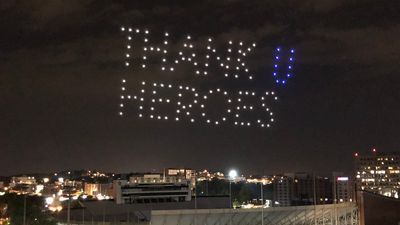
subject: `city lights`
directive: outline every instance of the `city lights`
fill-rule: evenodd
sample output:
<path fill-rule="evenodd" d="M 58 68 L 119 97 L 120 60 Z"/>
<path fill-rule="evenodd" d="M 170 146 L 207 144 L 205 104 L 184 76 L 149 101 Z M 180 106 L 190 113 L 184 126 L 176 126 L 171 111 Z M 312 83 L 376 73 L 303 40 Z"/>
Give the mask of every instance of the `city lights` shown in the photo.
<path fill-rule="evenodd" d="M 374 147 L 371 154 L 355 155 L 357 186 L 363 190 L 395 198 L 398 192 L 398 187 L 399 185 L 398 180 L 400 176 L 400 159 L 399 154 L 393 153 L 385 153 L 377 152 Z"/>
<path fill-rule="evenodd" d="M 53 204 L 54 200 L 54 198 L 52 197 L 47 197 L 46 199 L 45 197 L 45 202 L 48 206 L 49 205 Z"/>

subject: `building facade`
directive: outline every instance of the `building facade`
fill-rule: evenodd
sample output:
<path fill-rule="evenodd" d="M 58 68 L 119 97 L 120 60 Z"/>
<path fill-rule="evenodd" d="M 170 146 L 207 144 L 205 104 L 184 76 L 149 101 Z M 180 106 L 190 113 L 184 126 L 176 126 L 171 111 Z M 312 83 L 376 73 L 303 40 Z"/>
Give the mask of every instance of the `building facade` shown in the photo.
<path fill-rule="evenodd" d="M 151 173 L 143 174 L 137 173 L 139 174 L 133 174 L 133 175 L 129 177 L 129 183 L 135 184 L 146 183 L 161 183 L 168 182 L 175 183 L 178 179 L 175 178 L 177 177 L 164 176 L 163 174 L 159 173 Z"/>
<path fill-rule="evenodd" d="M 34 177 L 26 176 L 21 176 L 17 177 L 13 177 L 11 178 L 9 186 L 11 190 L 10 191 L 10 192 L 21 193 L 33 193 L 35 192 L 37 183 L 35 178 Z"/>
<path fill-rule="evenodd" d="M 337 176 L 335 182 L 335 186 L 334 184 L 335 190 L 336 202 L 351 202 L 355 200 L 355 193 L 354 188 L 355 190 L 354 184 L 351 178 L 346 176 Z"/>
<path fill-rule="evenodd" d="M 357 190 L 363 190 L 383 195 L 390 197 L 398 198 L 400 189 L 400 153 L 379 153 L 374 149 L 371 154 L 365 155 L 355 154 L 355 171 Z"/>
<path fill-rule="evenodd" d="M 276 176 L 273 181 L 273 206 L 276 207 L 282 207 L 291 206 L 291 204 L 293 196 L 293 180 L 291 177 L 287 176 Z"/>
<path fill-rule="evenodd" d="M 287 174 L 287 176 L 290 176 L 293 180 L 293 190 L 292 201 L 292 205 L 308 205 L 313 204 L 314 196 L 314 183 L 313 176 L 307 173 L 297 173 L 293 174 Z"/>
<path fill-rule="evenodd" d="M 332 179 L 329 179 L 329 177 L 317 176 L 312 175 L 314 174 L 301 172 L 299 173 L 285 173 L 284 176 L 276 176 L 273 180 L 273 200 L 274 206 L 298 206 L 303 205 L 324 204 L 333 203 L 333 192 Z"/>
<path fill-rule="evenodd" d="M 165 174 L 166 172 L 166 176 L 173 176 L 183 178 L 187 180 L 190 180 L 195 177 L 196 173 L 196 171 L 191 169 L 183 168 L 167 168 Z"/>
<path fill-rule="evenodd" d="M 112 194 L 112 184 L 110 183 L 85 183 L 84 186 L 84 193 L 91 196 L 100 196 L 98 195 L 105 196 L 111 196 Z"/>
<path fill-rule="evenodd" d="M 117 204 L 151 203 L 168 202 L 178 202 L 191 201 L 192 195 L 192 186 L 190 181 L 176 176 L 164 176 L 160 174 L 144 174 L 140 175 L 138 174 L 130 177 L 129 181 L 125 180 L 116 180 L 113 184 L 114 199 Z"/>
<path fill-rule="evenodd" d="M 36 181 L 35 177 L 25 176 L 20 176 L 18 177 L 12 177 L 10 181 L 10 187 L 13 187 L 19 184 L 34 185 L 36 185 Z"/>

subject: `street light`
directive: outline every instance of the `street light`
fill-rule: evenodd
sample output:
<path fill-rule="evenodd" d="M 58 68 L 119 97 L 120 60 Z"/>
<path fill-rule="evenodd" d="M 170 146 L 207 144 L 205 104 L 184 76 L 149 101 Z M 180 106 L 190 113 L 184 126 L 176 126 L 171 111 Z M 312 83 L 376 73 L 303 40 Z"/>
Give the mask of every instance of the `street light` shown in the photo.
<path fill-rule="evenodd" d="M 229 176 L 231 180 L 232 178 L 232 180 L 236 178 L 238 173 L 237 172 L 237 171 L 233 169 L 229 171 Z"/>
<path fill-rule="evenodd" d="M 232 180 L 235 180 L 237 176 L 237 174 L 238 174 L 236 170 L 233 169 L 229 171 L 229 190 L 230 204 L 230 208 L 233 208 L 232 199 L 232 190 L 231 186 Z"/>

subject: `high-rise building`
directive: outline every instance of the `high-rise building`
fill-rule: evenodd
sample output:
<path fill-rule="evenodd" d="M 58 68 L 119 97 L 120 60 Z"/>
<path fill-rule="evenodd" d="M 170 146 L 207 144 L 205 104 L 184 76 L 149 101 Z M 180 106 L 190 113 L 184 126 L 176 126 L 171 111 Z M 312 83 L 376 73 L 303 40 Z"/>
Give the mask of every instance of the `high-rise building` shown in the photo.
<path fill-rule="evenodd" d="M 322 176 L 315 176 L 315 187 L 316 191 L 315 195 L 316 199 L 316 204 L 328 204 L 333 202 L 333 189 L 332 185 L 333 185 L 332 179 L 328 178 L 330 177 Z"/>
<path fill-rule="evenodd" d="M 298 173 L 284 174 L 287 176 L 292 177 L 293 181 L 293 186 L 292 205 L 301 205 L 322 204 L 332 203 L 332 181 L 327 177 L 320 176 L 316 176 L 311 173 L 306 173 Z"/>
<path fill-rule="evenodd" d="M 355 200 L 354 185 L 353 180 L 346 176 L 337 176 L 335 182 L 335 186 L 334 184 L 335 190 L 336 202 L 351 202 Z"/>
<path fill-rule="evenodd" d="M 387 196 L 392 197 L 398 198 L 400 189 L 400 153 L 380 153 L 375 149 L 373 149 L 371 154 L 367 155 L 361 155 L 357 153 L 354 154 L 355 158 L 355 172 L 357 188 L 359 190 L 363 190 Z"/>
<path fill-rule="evenodd" d="M 308 205 L 313 203 L 313 197 L 314 190 L 313 181 L 313 177 L 307 173 L 292 173 L 290 174 L 284 174 L 287 176 L 292 178 L 293 182 L 293 184 L 292 205 Z"/>
<path fill-rule="evenodd" d="M 282 207 L 291 206 L 292 199 L 293 195 L 293 180 L 291 177 L 285 176 L 275 176 L 273 180 L 273 206 L 276 207 Z"/>

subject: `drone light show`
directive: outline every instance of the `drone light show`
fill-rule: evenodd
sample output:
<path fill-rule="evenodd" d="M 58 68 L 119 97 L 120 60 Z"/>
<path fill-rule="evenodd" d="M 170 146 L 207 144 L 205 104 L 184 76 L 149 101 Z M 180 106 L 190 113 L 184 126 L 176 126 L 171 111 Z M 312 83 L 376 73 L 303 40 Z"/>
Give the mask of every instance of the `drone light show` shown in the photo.
<path fill-rule="evenodd" d="M 250 88 L 257 78 L 248 64 L 248 57 L 254 53 L 257 46 L 256 43 L 246 43 L 242 41 L 227 40 L 227 41 L 216 40 L 212 37 L 196 39 L 189 34 L 180 39 L 172 38 L 171 34 L 167 32 L 157 35 L 150 35 L 150 31 L 146 29 L 136 29 L 121 27 L 121 31 L 126 35 L 125 61 L 126 75 L 121 79 L 120 116 L 134 115 L 140 119 L 206 124 L 212 126 L 228 125 L 235 126 L 269 128 L 275 122 L 273 108 L 278 99 L 275 91 L 257 87 Z M 273 76 L 277 85 L 284 85 L 292 75 L 295 49 L 289 49 L 287 69 L 280 68 L 283 49 L 276 47 Z M 135 75 L 146 70 L 159 77 L 137 81 Z M 179 72 L 197 82 L 189 82 L 185 79 L 181 81 L 174 79 L 169 79 L 173 74 Z M 245 87 L 230 84 L 235 81 L 239 84 L 247 83 Z M 127 82 L 134 79 L 134 83 Z M 131 103 L 134 107 L 128 107 Z"/>
<path fill-rule="evenodd" d="M 277 47 L 276 50 L 274 68 L 273 75 L 275 78 L 275 82 L 278 84 L 286 84 L 287 80 L 292 77 L 293 66 L 294 58 L 294 54 L 295 50 L 294 49 L 290 49 L 289 52 L 288 61 L 287 65 L 286 70 L 280 66 L 282 51 L 283 51 L 281 47 Z"/>

